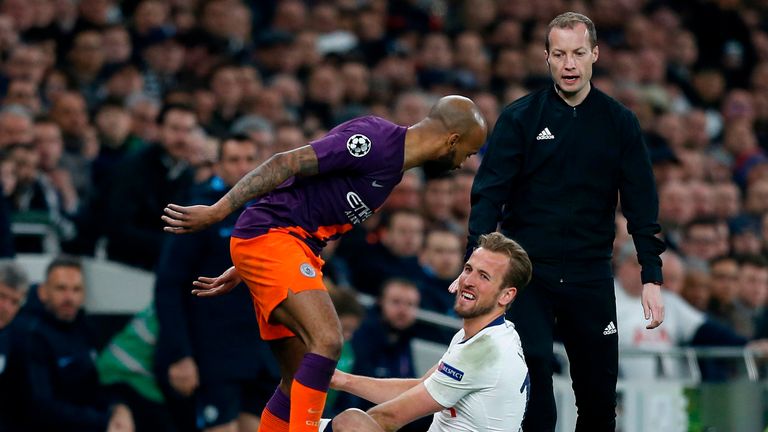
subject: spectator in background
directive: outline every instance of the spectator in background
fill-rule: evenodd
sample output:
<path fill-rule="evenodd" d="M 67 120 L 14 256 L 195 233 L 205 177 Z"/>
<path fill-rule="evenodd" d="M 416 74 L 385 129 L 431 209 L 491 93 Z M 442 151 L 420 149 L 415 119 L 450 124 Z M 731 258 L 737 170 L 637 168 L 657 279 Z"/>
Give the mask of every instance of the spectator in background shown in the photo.
<path fill-rule="evenodd" d="M 17 430 L 15 425 L 20 408 L 19 393 L 22 384 L 19 369 L 23 355 L 19 350 L 18 332 L 12 325 L 13 320 L 24 302 L 28 291 L 28 277 L 19 264 L 9 260 L 0 260 L 0 430 L 7 431 Z"/>
<path fill-rule="evenodd" d="M 453 315 L 453 307 L 456 299 L 445 290 L 460 273 L 463 255 L 462 238 L 450 229 L 430 229 L 424 236 L 424 244 L 419 254 L 419 262 L 423 271 L 423 275 L 419 280 L 419 285 L 421 296 L 421 308 L 446 315 Z"/>
<path fill-rule="evenodd" d="M 307 140 L 305 134 L 299 126 L 291 123 L 283 122 L 277 125 L 275 129 L 275 140 L 272 154 L 293 150 L 298 148 L 305 144 Z"/>
<path fill-rule="evenodd" d="M 231 63 L 226 63 L 216 67 L 211 71 L 208 83 L 208 87 L 212 92 L 215 99 L 215 109 L 212 115 L 211 121 L 205 126 L 209 132 L 217 136 L 223 136 L 228 133 L 232 125 L 240 114 L 240 108 L 243 95 L 238 85 L 238 78 L 240 70 L 238 65 Z"/>
<path fill-rule="evenodd" d="M 709 265 L 710 271 L 710 291 L 711 295 L 707 309 L 707 311 L 712 317 L 717 319 L 726 324 L 732 324 L 735 305 L 739 289 L 738 283 L 740 267 L 737 259 L 729 256 L 720 256 L 710 261 Z"/>
<path fill-rule="evenodd" d="M 709 261 L 722 253 L 718 248 L 718 242 L 719 234 L 717 228 L 717 220 L 712 218 L 700 218 L 691 221 L 684 226 L 682 240 L 680 244 L 680 250 L 684 258 L 689 265 L 701 267 L 705 267 Z"/>
<path fill-rule="evenodd" d="M 419 289 L 413 282 L 403 279 L 389 279 L 384 282 L 375 309 L 369 311 L 365 320 L 352 338 L 352 345 L 355 356 L 355 364 L 352 374 L 379 378 L 412 378 L 417 377 L 411 344 L 414 338 L 426 336 L 426 330 L 415 320 L 420 303 Z M 371 407 L 369 403 L 358 400 L 353 406 L 362 407 Z M 420 429 L 401 429 L 407 432 Z"/>
<path fill-rule="evenodd" d="M 111 259 L 147 269 L 153 268 L 159 255 L 163 237 L 161 216 L 163 206 L 183 196 L 192 184 L 192 171 L 188 164 L 189 139 L 197 124 L 196 116 L 191 107 L 184 105 L 167 105 L 160 115 L 160 142 L 146 147 L 126 158 L 115 171 L 113 184 L 108 194 L 104 231 L 108 239 L 107 253 Z M 137 171 L 144 174 L 137 177 Z"/>
<path fill-rule="evenodd" d="M 190 283 L 199 274 L 219 274 L 232 265 L 229 253 L 229 235 L 240 212 L 234 213 L 208 230 L 187 236 L 175 236 L 167 240 L 163 247 L 158 266 L 155 288 L 155 296 L 160 329 L 156 356 L 157 370 L 170 404 L 177 405 L 180 398 L 193 398 L 195 414 L 187 419 L 178 419 L 184 412 L 176 413 L 178 425 L 193 423 L 201 430 L 219 430 L 252 431 L 258 428 L 260 413 L 279 381 L 279 372 L 266 344 L 259 337 L 257 324 L 247 290 L 239 289 L 226 296 L 209 299 L 190 296 Z M 195 187 L 190 202 L 214 204 L 239 180 L 257 166 L 257 147 L 247 136 L 235 136 L 222 141 L 215 169 L 216 175 L 203 185 Z"/>
<path fill-rule="evenodd" d="M 70 240 L 76 235 L 75 226 L 64 209 L 61 197 L 51 179 L 40 170 L 39 161 L 40 156 L 36 148 L 32 144 L 26 145 L 19 144 L 11 146 L 8 150 L 9 157 L 15 165 L 16 171 L 16 186 L 11 196 L 12 206 L 12 211 L 19 220 L 47 224 L 51 226 L 56 234 L 63 240 Z M 18 252 L 43 252 L 43 240 L 40 236 L 26 237 L 17 236 L 15 248 Z"/>
<path fill-rule="evenodd" d="M 159 138 L 159 130 L 157 120 L 161 107 L 159 100 L 143 93 L 138 93 L 130 96 L 126 101 L 126 107 L 129 111 L 131 116 L 131 128 L 128 140 L 132 143 L 148 144 L 153 143 Z"/>
<path fill-rule="evenodd" d="M 758 180 L 748 185 L 744 205 L 744 210 L 746 214 L 757 220 L 764 214 L 768 213 L 768 178 Z"/>
<path fill-rule="evenodd" d="M 401 181 L 397 184 L 388 198 L 385 202 L 384 208 L 392 210 L 403 209 L 408 209 L 413 211 L 417 211 L 422 208 L 424 183 L 420 168 L 414 168 L 404 172 Z"/>
<path fill-rule="evenodd" d="M 157 99 L 161 99 L 166 93 L 177 85 L 181 69 L 184 64 L 185 48 L 176 37 L 173 30 L 166 27 L 152 29 L 149 33 L 141 51 L 145 66 L 142 77 L 144 82 L 144 92 Z"/>
<path fill-rule="evenodd" d="M 723 183 L 717 183 L 713 185 L 714 201 L 714 216 L 722 220 L 729 220 L 739 215 L 741 211 L 741 193 L 736 184 L 730 181 Z"/>
<path fill-rule="evenodd" d="M 731 251 L 734 255 L 759 255 L 762 251 L 762 240 L 759 222 L 757 218 L 746 217 L 742 216 L 733 220 L 730 226 L 730 242 L 729 246 Z"/>
<path fill-rule="evenodd" d="M 102 37 L 103 59 L 105 67 L 114 68 L 120 65 L 130 62 L 133 49 L 131 38 L 129 32 L 123 24 L 111 24 L 103 29 L 101 32 Z"/>
<path fill-rule="evenodd" d="M 139 71 L 138 67 L 130 63 L 123 63 L 125 64 L 115 65 L 108 68 L 105 73 L 105 82 L 99 93 L 100 102 L 113 98 L 123 101 L 128 99 L 132 95 L 141 92 L 144 87 L 143 79 Z"/>
<path fill-rule="evenodd" d="M 60 256 L 51 261 L 47 267 L 45 281 L 36 289 L 40 303 L 31 305 L 27 313 L 28 321 L 25 325 L 23 336 L 24 351 L 22 392 L 25 401 L 24 422 L 29 427 L 39 430 L 54 429 L 64 431 L 95 431 L 115 430 L 130 432 L 134 430 L 132 416 L 127 406 L 111 401 L 100 386 L 94 362 L 95 354 L 83 307 L 86 294 L 80 260 L 66 256 Z"/>
<path fill-rule="evenodd" d="M 6 148 L 13 144 L 28 144 L 32 142 L 33 138 L 33 131 L 32 127 L 33 123 L 30 113 L 24 108 L 18 105 L 4 106 L 0 111 L 0 149 Z"/>
<path fill-rule="evenodd" d="M 44 54 L 40 48 L 30 45 L 22 44 L 18 44 L 11 51 L 3 67 L 3 76 L 10 81 L 18 79 L 28 80 L 38 84 L 42 82 L 45 72 Z"/>
<path fill-rule="evenodd" d="M 83 30 L 73 36 L 72 45 L 68 54 L 69 65 L 68 74 L 77 89 L 84 98 L 89 109 L 94 109 L 99 101 L 99 91 L 103 83 L 103 76 L 102 71 L 105 61 L 105 52 L 103 46 L 103 38 L 101 32 L 94 30 Z"/>
<path fill-rule="evenodd" d="M 735 303 L 735 311 L 732 320 L 729 324 L 743 337 L 751 339 L 757 336 L 765 337 L 768 333 L 765 328 L 768 321 L 764 319 L 766 302 L 768 298 L 768 264 L 765 257 L 753 255 L 740 257 L 739 282 L 739 289 Z"/>
<path fill-rule="evenodd" d="M 420 214 L 410 210 L 399 209 L 382 216 L 382 221 L 380 233 L 380 241 L 370 245 L 365 250 L 358 250 L 351 255 L 343 256 L 349 262 L 352 273 L 352 284 L 358 291 L 373 295 L 379 291 L 383 281 L 395 277 L 416 281 L 421 273 L 418 262 L 417 255 L 423 243 L 424 229 L 424 220 Z"/>
<path fill-rule="evenodd" d="M 666 242 L 674 248 L 680 244 L 682 235 L 682 228 L 695 217 L 694 209 L 694 205 L 686 183 L 674 181 L 660 185 L 659 190 L 659 222 L 662 226 L 662 231 Z"/>
<path fill-rule="evenodd" d="M 685 275 L 686 268 L 682 257 L 673 251 L 669 250 L 662 253 L 661 257 L 663 264 L 662 270 L 665 282 L 664 289 L 680 295 L 682 291 Z"/>
<path fill-rule="evenodd" d="M 38 164 L 41 172 L 48 178 L 60 197 L 62 209 L 68 214 L 75 215 L 79 209 L 81 201 L 81 191 L 77 189 L 73 181 L 73 171 L 77 169 L 77 163 L 71 155 L 65 153 L 61 131 L 58 125 L 50 119 L 41 118 L 35 121 L 34 128 L 34 144 L 39 156 Z M 82 192 L 87 194 L 86 190 L 91 187 L 90 181 L 81 183 Z M 87 195 L 82 197 L 86 199 Z"/>
<path fill-rule="evenodd" d="M 230 130 L 231 133 L 237 135 L 247 135 L 254 144 L 258 147 L 257 165 L 265 161 L 276 152 L 275 137 L 274 129 L 271 123 L 264 118 L 254 115 L 246 115 L 236 119 Z"/>
<path fill-rule="evenodd" d="M 407 126 L 415 124 L 427 115 L 431 105 L 429 96 L 423 93 L 411 91 L 403 93 L 396 99 L 393 111 L 393 122 L 400 125 Z"/>
<path fill-rule="evenodd" d="M 63 136 L 65 149 L 68 153 L 81 158 L 86 158 L 95 152 L 91 149 L 86 148 L 85 133 L 89 124 L 86 102 L 84 98 L 80 93 L 72 91 L 67 91 L 62 93 L 54 100 L 50 110 L 50 118 L 59 125 Z"/>
<path fill-rule="evenodd" d="M 424 221 L 427 229 L 442 227 L 455 229 L 461 231 L 453 217 L 453 192 L 454 182 L 450 172 L 443 172 L 439 173 L 427 173 L 428 177 L 424 186 L 423 197 Z"/>
<path fill-rule="evenodd" d="M 705 271 L 694 269 L 689 269 L 685 276 L 681 293 L 681 297 L 699 311 L 706 312 L 711 296 L 711 290 L 710 286 L 711 280 L 710 275 Z"/>
<path fill-rule="evenodd" d="M 39 88 L 33 81 L 17 79 L 10 82 L 2 102 L 3 106 L 17 105 L 23 107 L 33 116 L 39 115 L 42 109 L 41 101 L 37 93 Z"/>
<path fill-rule="evenodd" d="M 731 329 L 709 318 L 702 312 L 696 309 L 671 290 L 662 290 L 666 312 L 664 325 L 655 329 L 647 329 L 645 324 L 633 311 L 640 298 L 642 286 L 637 279 L 637 273 L 640 269 L 630 243 L 623 253 L 616 257 L 616 277 L 615 282 L 619 343 L 621 347 L 646 349 L 663 352 L 672 348 L 685 345 L 742 346 L 747 344 L 748 339 L 738 335 Z M 645 380 L 657 378 L 679 378 L 683 376 L 679 363 L 675 357 L 661 357 L 661 362 L 650 356 L 637 357 L 625 356 L 620 359 L 620 374 L 627 380 Z"/>

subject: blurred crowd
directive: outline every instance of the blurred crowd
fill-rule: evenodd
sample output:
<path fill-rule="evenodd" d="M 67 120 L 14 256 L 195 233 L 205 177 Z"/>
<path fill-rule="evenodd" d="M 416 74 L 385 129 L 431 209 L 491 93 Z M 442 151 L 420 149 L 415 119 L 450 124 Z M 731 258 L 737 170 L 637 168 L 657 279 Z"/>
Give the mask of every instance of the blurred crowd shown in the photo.
<path fill-rule="evenodd" d="M 543 44 L 549 20 L 567 9 L 586 14 L 596 23 L 600 52 L 592 83 L 633 110 L 640 121 L 656 176 L 664 241 L 664 286 L 671 297 L 667 323 L 650 336 L 638 329 L 620 336 L 621 344 L 653 348 L 687 344 L 742 344 L 768 336 L 768 3 L 757 0 L 537 0 L 258 0 L 0 0 L 0 256 L 57 251 L 83 256 L 105 253 L 110 260 L 157 272 L 157 319 L 152 306 L 136 318 L 160 321 L 158 351 L 165 340 L 173 340 L 164 365 L 148 367 L 165 385 L 137 395 L 159 404 L 176 405 L 174 417 L 189 428 L 208 429 L 230 423 L 238 416 L 199 401 L 185 407 L 184 402 L 210 383 L 200 359 L 198 341 L 213 335 L 195 320 L 214 320 L 203 305 L 190 306 L 182 295 L 163 302 L 163 292 L 186 293 L 202 261 L 189 263 L 188 273 L 168 273 L 181 265 L 168 250 L 190 251 L 168 243 L 159 215 L 167 202 L 200 203 L 231 187 L 238 178 L 274 153 L 302 146 L 341 122 L 363 115 L 376 115 L 407 126 L 424 117 L 435 99 L 450 93 L 472 97 L 492 127 L 502 107 L 535 88 L 550 85 Z M 415 373 L 409 340 L 417 336 L 445 343 L 443 332 L 418 328 L 417 308 L 451 316 L 453 301 L 444 290 L 462 269 L 471 186 L 482 153 L 449 174 L 409 170 L 381 211 L 324 251 L 325 275 L 335 290 L 348 342 L 341 366 L 372 376 L 411 376 Z M 623 217 L 618 213 L 616 245 L 617 299 L 636 297 L 636 266 Z M 120 429 L 125 414 L 113 406 L 90 424 Z M 164 315 L 185 320 L 190 335 L 163 334 Z M 275 366 L 263 359 L 264 366 L 241 380 L 275 380 Z M 379 299 L 367 315 L 348 293 L 365 293 Z M 43 309 L 31 293 L 32 314 L 59 310 L 41 295 Z M 0 279 L 0 303 L 10 299 L 2 291 L 23 284 Z M 0 333 L 16 313 L 0 314 Z M 134 402 L 131 406 L 137 426 L 141 417 Z M 242 404 L 241 412 L 261 413 Z"/>

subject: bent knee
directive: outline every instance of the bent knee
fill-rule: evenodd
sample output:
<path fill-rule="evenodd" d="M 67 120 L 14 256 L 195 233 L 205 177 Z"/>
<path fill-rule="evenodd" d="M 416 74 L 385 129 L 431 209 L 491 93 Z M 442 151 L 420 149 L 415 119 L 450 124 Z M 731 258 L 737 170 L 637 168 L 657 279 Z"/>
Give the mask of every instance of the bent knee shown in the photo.
<path fill-rule="evenodd" d="M 333 430 L 337 432 L 369 430 L 377 430 L 369 428 L 378 425 L 363 411 L 356 408 L 351 408 L 346 410 L 334 418 L 332 422 Z"/>
<path fill-rule="evenodd" d="M 310 340 L 308 346 L 309 351 L 317 353 L 329 358 L 338 359 L 340 355 L 343 343 L 343 337 L 340 329 L 318 329 L 310 334 Z"/>

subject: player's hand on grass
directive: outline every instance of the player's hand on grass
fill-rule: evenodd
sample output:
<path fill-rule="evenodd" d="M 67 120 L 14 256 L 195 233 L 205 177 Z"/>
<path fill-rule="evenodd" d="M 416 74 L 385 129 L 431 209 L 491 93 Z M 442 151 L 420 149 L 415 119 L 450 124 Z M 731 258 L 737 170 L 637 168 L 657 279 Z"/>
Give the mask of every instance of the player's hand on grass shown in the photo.
<path fill-rule="evenodd" d="M 194 232 L 202 230 L 222 220 L 226 215 L 222 216 L 218 214 L 218 209 L 214 206 L 199 205 L 189 206 L 181 206 L 174 204 L 168 204 L 164 210 L 164 215 L 160 218 L 168 225 L 164 227 L 164 231 L 176 234 L 181 234 Z"/>
<path fill-rule="evenodd" d="M 219 276 L 215 278 L 199 276 L 197 281 L 193 281 L 193 285 L 198 288 L 192 290 L 192 294 L 201 297 L 210 297 L 217 296 L 228 293 L 230 291 L 241 282 L 241 278 L 237 272 L 234 266 L 232 266 Z"/>

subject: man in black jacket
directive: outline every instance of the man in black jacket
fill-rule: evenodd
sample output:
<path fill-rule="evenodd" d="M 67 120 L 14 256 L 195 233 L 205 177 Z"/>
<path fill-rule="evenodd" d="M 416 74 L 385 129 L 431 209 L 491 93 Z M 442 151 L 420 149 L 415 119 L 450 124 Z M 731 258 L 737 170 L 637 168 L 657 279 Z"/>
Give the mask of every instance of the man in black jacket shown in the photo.
<path fill-rule="evenodd" d="M 511 305 L 510 316 L 520 334 L 531 377 L 531 395 L 523 427 L 524 431 L 555 431 L 556 412 L 552 386 L 552 341 L 556 323 L 569 357 L 578 413 L 577 431 L 613 431 L 615 427 L 616 384 L 618 367 L 615 300 L 610 266 L 617 195 L 621 195 L 621 206 L 638 252 L 643 286 L 642 300 L 645 318 L 652 320 L 647 328 L 656 328 L 663 320 L 663 306 L 660 294 L 662 242 L 654 236 L 661 230 L 657 223 L 658 203 L 651 166 L 636 117 L 625 107 L 590 85 L 592 66 L 599 54 L 593 22 L 583 15 L 568 12 L 557 17 L 549 24 L 545 56 L 554 85 L 520 98 L 501 113 L 473 186 L 468 252 L 475 246 L 480 235 L 496 230 L 498 222 L 502 233 L 518 241 L 528 252 L 534 265 L 531 286 Z"/>
<path fill-rule="evenodd" d="M 99 382 L 94 362 L 95 352 L 82 309 L 85 298 L 82 270 L 79 259 L 63 256 L 52 260 L 46 271 L 46 280 L 36 289 L 40 303 L 31 302 L 26 311 L 23 329 L 24 356 L 22 377 L 23 383 L 25 423 L 30 430 L 49 430 L 87 432 L 120 431 L 133 432 L 133 422 L 131 412 L 124 404 L 111 404 Z"/>
<path fill-rule="evenodd" d="M 193 174 L 188 161 L 190 154 L 189 138 L 198 123 L 194 109 L 187 105 L 165 105 L 160 115 L 160 142 L 146 147 L 127 157 L 117 168 L 107 199 L 106 220 L 110 224 L 104 228 L 109 240 L 107 247 L 110 259 L 146 269 L 153 269 L 157 261 L 163 240 L 162 223 L 159 217 L 165 204 L 173 200 L 182 199 L 193 183 Z"/>
<path fill-rule="evenodd" d="M 279 370 L 265 342 L 261 341 L 248 289 L 237 289 L 230 295 L 207 299 L 190 295 L 191 283 L 199 273 L 216 275 L 233 265 L 229 253 L 229 237 L 235 222 L 241 213 L 237 211 L 211 228 L 188 236 L 174 236 L 166 241 L 158 266 L 155 293 L 155 298 L 160 330 L 156 358 L 158 376 L 169 384 L 165 390 L 175 392 L 168 397 L 173 401 L 193 395 L 196 414 L 191 420 L 176 419 L 183 424 L 196 419 L 197 427 L 202 430 L 219 429 L 226 425 L 237 430 L 257 430 L 258 417 L 279 381 Z M 215 176 L 206 183 L 194 189 L 192 202 L 212 204 L 222 197 L 239 179 L 256 167 L 258 160 L 258 149 L 255 143 L 246 136 L 236 136 L 224 141 L 221 146 Z M 176 413 L 177 418 L 184 413 Z"/>

